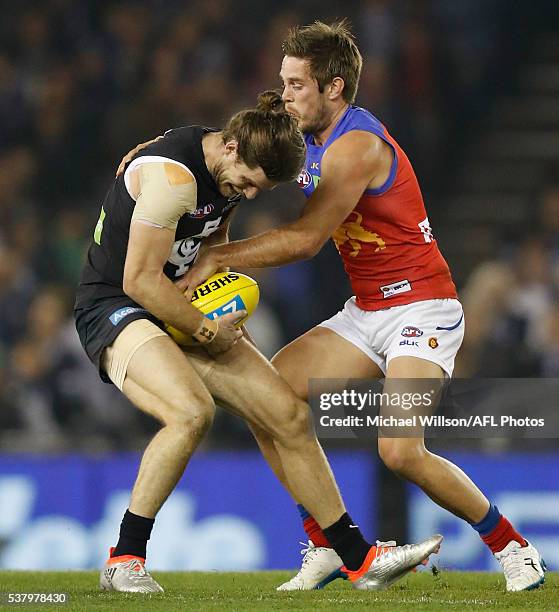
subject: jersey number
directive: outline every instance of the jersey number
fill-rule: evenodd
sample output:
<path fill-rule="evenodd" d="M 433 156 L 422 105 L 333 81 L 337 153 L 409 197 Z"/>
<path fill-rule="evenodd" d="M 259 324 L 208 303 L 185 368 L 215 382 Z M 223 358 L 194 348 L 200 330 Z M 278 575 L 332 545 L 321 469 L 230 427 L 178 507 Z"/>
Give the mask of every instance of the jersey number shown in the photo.
<path fill-rule="evenodd" d="M 418 224 L 418 226 L 422 233 L 424 237 L 425 242 L 428 243 L 432 242 L 434 239 L 428 218 L 426 217 L 423 221 Z"/>
<path fill-rule="evenodd" d="M 168 260 L 170 263 L 176 266 L 175 276 L 178 277 L 186 273 L 190 265 L 196 259 L 201 243 L 201 239 L 208 236 L 217 230 L 221 222 L 221 216 L 214 220 L 206 222 L 202 231 L 197 236 L 176 241 L 173 245 L 171 254 Z"/>

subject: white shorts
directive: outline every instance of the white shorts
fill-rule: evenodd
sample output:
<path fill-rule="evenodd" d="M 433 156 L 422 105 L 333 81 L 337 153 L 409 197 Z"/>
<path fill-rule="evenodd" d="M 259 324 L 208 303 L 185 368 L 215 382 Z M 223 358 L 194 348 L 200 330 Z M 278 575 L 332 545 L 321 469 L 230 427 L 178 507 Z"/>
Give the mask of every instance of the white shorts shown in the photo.
<path fill-rule="evenodd" d="M 438 364 L 450 378 L 453 370 L 455 357 L 461 345 L 464 334 L 464 317 L 462 307 L 457 299 L 432 299 L 375 311 L 365 311 L 358 307 L 353 296 L 344 304 L 344 309 L 319 325 L 332 330 L 356 346 L 374 361 L 385 374 L 389 360 L 401 356 L 417 357 Z"/>

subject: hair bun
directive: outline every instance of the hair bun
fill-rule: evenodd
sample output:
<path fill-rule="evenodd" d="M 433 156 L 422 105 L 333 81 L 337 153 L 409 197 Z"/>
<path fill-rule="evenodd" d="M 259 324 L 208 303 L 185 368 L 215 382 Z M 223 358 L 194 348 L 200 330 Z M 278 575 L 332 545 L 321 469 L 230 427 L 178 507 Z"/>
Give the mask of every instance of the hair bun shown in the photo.
<path fill-rule="evenodd" d="M 279 92 L 275 90 L 268 90 L 258 95 L 256 109 L 261 111 L 270 112 L 274 112 L 279 113 L 285 111 L 283 101 L 281 96 Z"/>

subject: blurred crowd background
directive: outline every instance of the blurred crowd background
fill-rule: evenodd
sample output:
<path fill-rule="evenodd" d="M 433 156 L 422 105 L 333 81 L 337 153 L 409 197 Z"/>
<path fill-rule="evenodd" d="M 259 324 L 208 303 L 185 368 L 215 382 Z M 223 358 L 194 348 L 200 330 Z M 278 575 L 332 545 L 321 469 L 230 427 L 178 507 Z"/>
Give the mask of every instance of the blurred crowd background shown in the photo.
<path fill-rule="evenodd" d="M 281 41 L 290 25 L 349 16 L 365 62 L 357 102 L 380 117 L 411 158 L 421 183 L 434 233 L 453 271 L 466 311 L 466 338 L 455 370 L 458 376 L 559 377 L 559 8 L 556 0 L 525 3 L 502 0 L 365 0 L 352 2 L 273 0 L 117 0 L 20 0 L 4 10 L 0 26 L 0 447 L 4 450 L 73 450 L 137 449 L 155 425 L 134 410 L 111 385 L 103 385 L 80 347 L 71 316 L 74 292 L 102 199 L 122 156 L 132 147 L 173 127 L 190 124 L 221 125 L 238 109 L 254 105 L 257 92 L 280 85 Z M 333 246 L 328 245 L 314 260 L 278 269 L 251 271 L 261 283 L 263 301 L 251 323 L 252 332 L 267 356 L 341 307 L 351 292 Z M 286 186 L 241 206 L 232 237 L 248 236 L 296 217 L 303 203 L 296 187 Z M 238 422 L 221 416 L 208 441 L 212 445 L 249 440 Z"/>

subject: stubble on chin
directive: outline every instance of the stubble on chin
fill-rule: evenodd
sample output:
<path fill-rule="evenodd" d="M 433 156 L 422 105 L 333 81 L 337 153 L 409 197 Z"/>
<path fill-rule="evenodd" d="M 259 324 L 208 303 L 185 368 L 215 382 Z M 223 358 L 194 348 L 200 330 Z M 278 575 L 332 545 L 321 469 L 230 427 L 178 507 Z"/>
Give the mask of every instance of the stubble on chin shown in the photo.
<path fill-rule="evenodd" d="M 324 131 L 328 127 L 329 123 L 329 119 L 326 112 L 325 108 L 322 107 L 313 118 L 303 122 L 299 122 L 298 128 L 304 133 L 308 133 L 313 135 L 317 135 Z"/>

